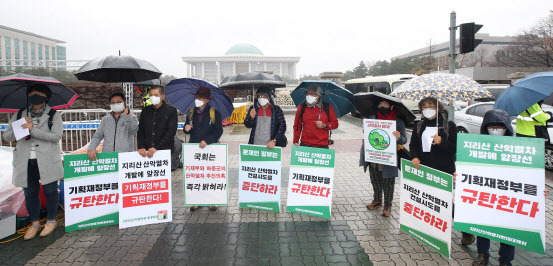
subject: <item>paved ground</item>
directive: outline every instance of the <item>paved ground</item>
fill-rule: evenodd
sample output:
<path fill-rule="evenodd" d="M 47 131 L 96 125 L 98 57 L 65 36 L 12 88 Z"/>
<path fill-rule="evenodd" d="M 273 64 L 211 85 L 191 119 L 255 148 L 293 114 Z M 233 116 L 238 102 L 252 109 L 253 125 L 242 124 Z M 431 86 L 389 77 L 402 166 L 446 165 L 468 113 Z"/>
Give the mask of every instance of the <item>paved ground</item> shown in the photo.
<path fill-rule="evenodd" d="M 399 215 L 397 207 L 399 203 L 399 181 L 397 181 L 392 216 L 388 218 L 382 217 L 378 211 L 368 211 L 365 206 L 371 199 L 372 190 L 368 175 L 358 166 L 359 150 L 361 135 L 360 120 L 348 116 L 340 120 L 340 128 L 332 134 L 337 143 L 333 148 L 337 151 L 335 188 L 332 210 L 332 219 L 328 221 L 324 219 L 287 212 L 273 213 L 238 208 L 237 172 L 238 162 L 238 144 L 246 141 L 248 132 L 242 125 L 226 127 L 222 141 L 229 144 L 231 181 L 230 205 L 211 212 L 205 208 L 192 212 L 183 206 L 183 186 L 181 169 L 173 172 L 173 203 L 174 219 L 173 223 L 144 226 L 119 230 L 116 226 L 111 226 L 67 233 L 60 226 L 51 237 L 26 241 L 19 239 L 7 244 L 0 244 L 0 265 L 27 264 L 45 264 L 152 265 L 178 264 L 203 265 L 331 265 L 339 264 L 350 265 L 470 265 L 476 254 L 475 244 L 465 247 L 460 245 L 460 232 L 453 231 L 452 257 L 449 261 L 437 253 L 399 230 Z M 517 249 L 515 265 L 553 265 L 553 250 L 545 256 Z M 547 249 L 551 251 L 553 214 L 551 214 L 552 200 L 547 199 Z M 497 266 L 497 254 L 498 244 L 492 242 L 492 264 Z M 289 146 L 284 153 L 283 166 L 289 165 Z M 288 168 L 283 168 L 283 187 L 287 186 Z M 292 124 L 293 114 L 286 114 L 288 125 Z M 282 199 L 285 206 L 286 189 L 282 189 Z M 290 125 L 287 138 L 292 141 Z"/>

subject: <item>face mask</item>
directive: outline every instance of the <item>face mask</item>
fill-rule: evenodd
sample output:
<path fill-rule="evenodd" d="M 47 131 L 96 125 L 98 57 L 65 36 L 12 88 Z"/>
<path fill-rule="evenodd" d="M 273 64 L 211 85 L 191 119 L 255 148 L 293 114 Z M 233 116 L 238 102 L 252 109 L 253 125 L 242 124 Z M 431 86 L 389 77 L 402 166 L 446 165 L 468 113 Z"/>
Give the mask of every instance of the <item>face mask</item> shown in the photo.
<path fill-rule="evenodd" d="M 47 99 L 48 98 L 37 94 L 33 94 L 35 95 L 29 96 L 29 101 L 34 105 L 39 105 L 45 102 L 46 102 Z"/>
<path fill-rule="evenodd" d="M 309 104 L 314 104 L 316 102 L 317 98 L 317 97 L 309 95 L 307 96 L 306 97 L 306 102 Z"/>
<path fill-rule="evenodd" d="M 265 106 L 268 102 L 269 104 L 269 100 L 264 98 L 258 98 L 258 104 L 259 102 L 260 106 Z"/>
<path fill-rule="evenodd" d="M 436 115 L 437 111 L 433 109 L 427 108 L 423 110 L 422 113 L 424 116 L 424 117 L 429 119 L 434 117 Z"/>
<path fill-rule="evenodd" d="M 204 105 L 204 101 L 197 99 L 195 99 L 195 105 L 196 107 L 200 107 Z"/>
<path fill-rule="evenodd" d="M 161 97 L 154 96 L 150 96 L 149 98 L 152 104 L 152 105 L 156 105 L 160 103 L 161 101 Z"/>
<path fill-rule="evenodd" d="M 117 112 L 115 113 L 121 112 L 125 109 L 124 103 L 116 103 L 114 104 L 110 104 L 110 108 L 112 112 Z"/>
<path fill-rule="evenodd" d="M 385 107 L 378 107 L 378 112 L 383 115 L 385 115 L 389 114 L 392 110 L 391 108 Z"/>
<path fill-rule="evenodd" d="M 488 131 L 489 135 L 504 136 L 506 132 L 506 129 L 496 129 L 488 128 Z"/>

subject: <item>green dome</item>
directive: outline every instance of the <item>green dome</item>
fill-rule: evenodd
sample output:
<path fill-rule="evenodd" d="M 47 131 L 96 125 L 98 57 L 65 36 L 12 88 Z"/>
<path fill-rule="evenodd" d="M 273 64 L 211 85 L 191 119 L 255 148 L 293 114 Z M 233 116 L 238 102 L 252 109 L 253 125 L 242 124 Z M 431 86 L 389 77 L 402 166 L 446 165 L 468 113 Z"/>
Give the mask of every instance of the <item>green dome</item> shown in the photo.
<path fill-rule="evenodd" d="M 235 55 L 244 54 L 259 55 L 263 55 L 263 53 L 256 47 L 252 45 L 248 44 L 237 44 L 229 49 L 225 54 L 226 55 Z"/>

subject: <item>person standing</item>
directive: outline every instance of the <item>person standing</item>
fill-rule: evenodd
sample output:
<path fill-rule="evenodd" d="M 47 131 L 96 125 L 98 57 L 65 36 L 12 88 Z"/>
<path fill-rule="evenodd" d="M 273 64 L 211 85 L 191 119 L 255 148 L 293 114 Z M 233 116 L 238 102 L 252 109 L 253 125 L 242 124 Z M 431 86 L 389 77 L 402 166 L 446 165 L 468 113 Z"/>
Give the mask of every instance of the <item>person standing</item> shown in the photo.
<path fill-rule="evenodd" d="M 32 224 L 24 235 L 24 240 L 34 239 L 41 227 L 40 222 L 40 210 L 41 204 L 39 196 L 41 184 L 46 197 L 47 215 L 47 221 L 39 237 L 49 236 L 57 226 L 56 220 L 59 200 L 58 187 L 58 182 L 63 176 L 63 168 L 59 142 L 62 138 L 63 126 L 61 115 L 46 104 L 52 95 L 51 90 L 44 84 L 33 84 L 27 88 L 28 101 L 32 105 L 19 111 L 17 116 L 13 115 L 3 136 L 5 141 L 16 141 L 12 123 L 21 117 L 25 117 L 26 123 L 21 127 L 29 130 L 30 135 L 17 141 L 17 148 L 13 152 L 13 168 L 12 181 L 14 186 L 22 187 L 25 198 L 25 204 Z"/>
<path fill-rule="evenodd" d="M 294 135 L 293 144 L 296 146 L 305 146 L 319 148 L 328 148 L 330 144 L 329 136 L 329 131 L 332 130 L 337 129 L 339 125 L 336 114 L 333 107 L 329 104 L 322 101 L 322 89 L 316 85 L 313 84 L 306 89 L 306 100 L 297 109 L 293 127 L 294 131 Z"/>
<path fill-rule="evenodd" d="M 190 138 L 189 143 L 199 143 L 199 147 L 203 149 L 208 145 L 219 142 L 219 140 L 223 133 L 222 120 L 219 111 L 212 107 L 208 104 L 211 99 L 209 89 L 201 86 L 194 95 L 195 97 L 195 107 L 190 109 L 188 113 L 187 113 L 185 126 L 183 130 L 185 134 L 190 134 Z M 191 206 L 189 210 L 193 211 L 197 210 L 200 206 Z M 219 208 L 216 206 L 210 206 L 210 210 L 214 211 Z"/>
<path fill-rule="evenodd" d="M 243 124 L 248 128 L 251 128 L 250 138 L 249 139 L 248 144 L 259 145 L 265 145 L 269 150 L 277 146 L 281 146 L 285 145 L 286 139 L 285 135 L 286 129 L 286 123 L 282 109 L 277 105 L 274 102 L 272 95 L 272 89 L 268 87 L 260 87 L 256 92 L 257 97 L 253 104 L 250 108 Z"/>
<path fill-rule="evenodd" d="M 370 210 L 374 210 L 380 207 L 384 207 L 382 212 L 382 216 L 389 217 L 391 214 L 391 208 L 393 200 L 393 196 L 395 183 L 395 179 L 398 175 L 399 166 L 391 166 L 367 162 L 365 160 L 365 156 L 364 141 L 360 152 L 361 156 L 360 162 L 366 171 L 368 165 L 371 181 L 373 188 L 373 201 L 365 206 Z M 393 132 L 393 135 L 396 139 L 397 144 L 400 145 L 407 143 L 407 137 L 405 127 L 405 122 L 400 118 L 397 115 L 393 105 L 389 101 L 383 100 L 377 104 L 377 119 L 382 120 L 396 120 L 396 131 Z M 382 201 L 382 195 L 384 195 L 384 201 Z"/>
<path fill-rule="evenodd" d="M 540 101 L 527 109 L 517 116 L 516 123 L 516 136 L 525 137 L 543 138 L 549 141 L 549 135 L 546 128 L 546 123 L 551 117 L 548 113 L 544 112 L 541 108 L 543 101 Z"/>
<path fill-rule="evenodd" d="M 137 141 L 138 151 L 141 156 L 151 158 L 157 150 L 173 150 L 174 144 L 174 139 L 177 131 L 178 121 L 177 110 L 172 106 L 164 102 L 165 94 L 165 88 L 162 86 L 153 86 L 149 91 L 151 105 L 144 107 L 140 115 L 138 132 L 137 133 Z"/>
<path fill-rule="evenodd" d="M 96 151 L 99 144 L 104 140 L 102 152 L 130 152 L 134 151 L 134 137 L 138 130 L 138 118 L 125 106 L 125 97 L 123 93 L 113 93 L 109 98 L 111 112 L 102 119 L 98 128 L 90 141 L 87 154 L 90 160 L 97 160 Z"/>

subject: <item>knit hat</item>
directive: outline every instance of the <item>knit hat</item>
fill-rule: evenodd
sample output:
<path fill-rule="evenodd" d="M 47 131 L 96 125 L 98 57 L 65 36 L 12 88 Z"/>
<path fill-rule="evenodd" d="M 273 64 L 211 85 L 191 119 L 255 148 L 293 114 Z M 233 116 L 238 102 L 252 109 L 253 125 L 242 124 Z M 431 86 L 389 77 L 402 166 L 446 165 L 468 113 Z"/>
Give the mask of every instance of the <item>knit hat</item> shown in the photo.
<path fill-rule="evenodd" d="M 320 96 L 322 93 L 322 89 L 318 86 L 314 84 L 312 84 L 306 89 L 306 93 L 309 92 L 315 93 L 316 94 Z"/>

